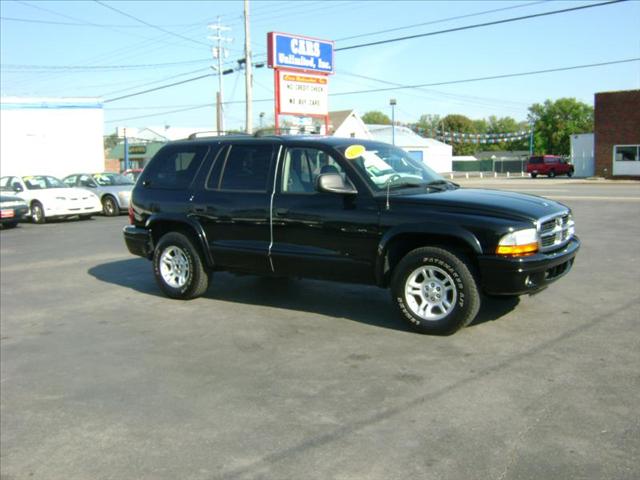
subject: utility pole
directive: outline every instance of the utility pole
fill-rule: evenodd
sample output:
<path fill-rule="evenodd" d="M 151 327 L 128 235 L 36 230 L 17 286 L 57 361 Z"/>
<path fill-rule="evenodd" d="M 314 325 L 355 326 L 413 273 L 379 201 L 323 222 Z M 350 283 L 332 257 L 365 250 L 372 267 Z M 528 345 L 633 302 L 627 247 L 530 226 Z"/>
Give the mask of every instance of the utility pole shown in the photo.
<path fill-rule="evenodd" d="M 208 37 L 208 39 L 217 42 L 217 46 L 212 48 L 212 54 L 214 59 L 217 59 L 217 66 L 211 67 L 218 72 L 218 91 L 216 97 L 216 118 L 217 134 L 220 135 L 224 134 L 223 96 L 222 67 L 222 59 L 228 55 L 228 51 L 222 46 L 223 42 L 231 42 L 233 39 L 222 36 L 222 32 L 230 30 L 230 27 L 225 27 L 220 24 L 220 17 L 217 18 L 217 23 L 208 25 L 209 30 L 214 30 L 216 34 Z"/>
<path fill-rule="evenodd" d="M 249 0 L 244 0 L 244 20 L 245 42 L 245 76 L 246 98 L 246 133 L 251 134 L 253 129 L 252 122 L 252 66 L 250 41 L 249 20 Z"/>

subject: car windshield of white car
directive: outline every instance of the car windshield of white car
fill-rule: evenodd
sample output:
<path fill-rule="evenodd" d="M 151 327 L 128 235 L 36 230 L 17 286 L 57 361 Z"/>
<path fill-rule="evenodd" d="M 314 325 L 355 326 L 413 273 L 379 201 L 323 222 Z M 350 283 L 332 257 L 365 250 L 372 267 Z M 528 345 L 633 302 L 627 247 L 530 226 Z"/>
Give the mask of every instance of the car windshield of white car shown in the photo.
<path fill-rule="evenodd" d="M 60 180 L 54 177 L 50 176 L 30 176 L 22 178 L 28 190 L 32 190 L 54 188 L 66 188 L 66 185 Z"/>

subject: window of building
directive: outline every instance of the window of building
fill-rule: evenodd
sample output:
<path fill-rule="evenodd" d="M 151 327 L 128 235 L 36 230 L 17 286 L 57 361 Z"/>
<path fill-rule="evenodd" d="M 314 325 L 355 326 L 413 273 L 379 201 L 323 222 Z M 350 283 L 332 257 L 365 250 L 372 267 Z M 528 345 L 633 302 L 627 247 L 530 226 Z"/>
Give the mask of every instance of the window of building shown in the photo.
<path fill-rule="evenodd" d="M 614 148 L 614 160 L 617 162 L 640 161 L 640 145 L 616 145 Z"/>
<path fill-rule="evenodd" d="M 274 154 L 274 146 L 269 144 L 261 145 L 235 145 L 231 146 L 224 165 L 219 188 L 222 190 L 232 190 L 247 191 L 266 192 L 268 188 L 268 181 L 270 169 Z"/>

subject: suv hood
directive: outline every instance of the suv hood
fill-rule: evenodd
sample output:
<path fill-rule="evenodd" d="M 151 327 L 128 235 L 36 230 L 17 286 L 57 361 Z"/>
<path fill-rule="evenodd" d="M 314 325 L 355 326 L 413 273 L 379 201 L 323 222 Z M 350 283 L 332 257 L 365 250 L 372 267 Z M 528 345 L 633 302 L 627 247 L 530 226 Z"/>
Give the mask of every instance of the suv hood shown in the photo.
<path fill-rule="evenodd" d="M 558 202 L 545 198 L 537 196 L 506 191 L 483 189 L 460 188 L 455 190 L 449 190 L 438 192 L 411 194 L 411 193 L 390 197 L 391 206 L 409 204 L 428 206 L 463 213 L 475 213 L 521 220 L 534 220 L 565 211 L 569 208 Z"/>

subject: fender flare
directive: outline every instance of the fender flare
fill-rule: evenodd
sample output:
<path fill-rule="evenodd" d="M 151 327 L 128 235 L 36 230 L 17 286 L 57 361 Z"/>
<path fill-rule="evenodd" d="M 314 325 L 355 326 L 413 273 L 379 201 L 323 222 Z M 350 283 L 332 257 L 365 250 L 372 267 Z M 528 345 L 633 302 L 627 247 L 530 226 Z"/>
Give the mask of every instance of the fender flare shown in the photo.
<path fill-rule="evenodd" d="M 433 222 L 426 224 L 422 223 L 418 224 L 405 224 L 394 227 L 385 232 L 378 244 L 375 265 L 375 278 L 378 285 L 384 285 L 385 267 L 385 262 L 389 248 L 395 238 L 407 234 L 430 235 L 440 237 L 452 237 L 469 247 L 469 249 L 478 255 L 482 254 L 482 247 L 477 237 L 469 231 L 459 226 L 453 225 L 446 223 Z"/>
<path fill-rule="evenodd" d="M 156 213 L 149 216 L 145 222 L 145 228 L 148 229 L 153 235 L 154 224 L 162 222 L 169 222 L 182 224 L 193 231 L 197 239 L 198 245 L 203 253 L 205 262 L 209 267 L 213 267 L 214 261 L 209 248 L 205 232 L 201 224 L 194 219 L 190 217 L 178 214 L 162 213 Z"/>

